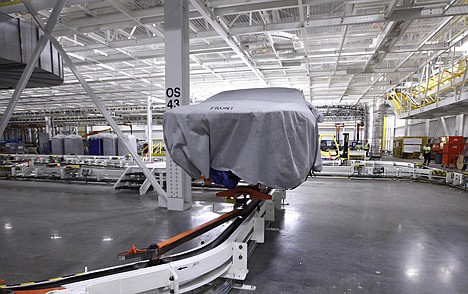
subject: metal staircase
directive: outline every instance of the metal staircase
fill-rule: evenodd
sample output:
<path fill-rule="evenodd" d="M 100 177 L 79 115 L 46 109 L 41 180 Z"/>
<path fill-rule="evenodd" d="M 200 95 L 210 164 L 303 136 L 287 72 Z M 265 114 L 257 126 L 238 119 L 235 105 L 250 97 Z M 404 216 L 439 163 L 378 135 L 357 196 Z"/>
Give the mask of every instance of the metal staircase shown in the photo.
<path fill-rule="evenodd" d="M 455 46 L 419 70 L 414 76 L 419 77 L 417 81 L 407 81 L 393 88 L 386 93 L 386 98 L 396 115 L 400 118 L 431 118 L 460 113 L 460 107 L 464 107 L 468 105 L 468 94 L 465 86 L 466 82 L 467 56 L 464 54 L 458 57 Z"/>

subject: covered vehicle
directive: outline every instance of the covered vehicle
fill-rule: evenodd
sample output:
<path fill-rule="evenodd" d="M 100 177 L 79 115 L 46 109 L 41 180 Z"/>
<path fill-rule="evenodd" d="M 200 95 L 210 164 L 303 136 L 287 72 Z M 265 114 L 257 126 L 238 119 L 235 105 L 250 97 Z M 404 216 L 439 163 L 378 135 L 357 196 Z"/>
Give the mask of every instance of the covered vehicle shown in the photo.
<path fill-rule="evenodd" d="M 321 171 L 321 158 L 318 137 L 318 128 L 317 123 L 323 121 L 323 116 L 309 103 L 304 98 L 300 90 L 287 88 L 259 88 L 228 91 L 217 94 L 196 105 L 183 106 L 168 110 L 164 115 L 163 127 L 166 147 L 173 161 L 184 169 L 192 178 L 209 177 L 222 178 L 218 174 L 225 172 L 250 184 L 260 184 L 273 188 L 292 189 L 306 180 L 310 170 Z"/>

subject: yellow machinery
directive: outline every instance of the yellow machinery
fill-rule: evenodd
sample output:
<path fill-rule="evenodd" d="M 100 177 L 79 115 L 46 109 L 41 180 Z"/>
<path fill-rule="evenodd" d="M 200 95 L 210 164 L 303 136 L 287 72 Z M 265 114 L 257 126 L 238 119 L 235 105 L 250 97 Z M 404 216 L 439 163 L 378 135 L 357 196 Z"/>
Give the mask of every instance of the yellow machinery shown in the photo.
<path fill-rule="evenodd" d="M 320 134 L 319 137 L 321 156 L 323 160 L 335 160 L 340 158 L 340 148 L 335 136 L 336 135 L 330 134 Z"/>
<path fill-rule="evenodd" d="M 457 87 L 464 81 L 463 77 L 466 70 L 468 61 L 463 57 L 454 62 L 452 66 L 444 67 L 424 80 L 421 81 L 418 85 L 406 90 L 402 89 L 398 91 L 394 89 L 387 93 L 387 100 L 392 103 L 394 109 L 398 115 L 413 110 L 432 104 L 442 99 L 439 94 L 446 91 L 456 91 Z"/>
<path fill-rule="evenodd" d="M 161 157 L 166 155 L 166 150 L 164 145 L 164 141 L 161 139 L 153 139 L 153 148 L 151 156 L 159 156 Z M 145 146 L 142 150 L 142 154 L 143 156 L 147 154 L 148 150 L 148 146 Z"/>

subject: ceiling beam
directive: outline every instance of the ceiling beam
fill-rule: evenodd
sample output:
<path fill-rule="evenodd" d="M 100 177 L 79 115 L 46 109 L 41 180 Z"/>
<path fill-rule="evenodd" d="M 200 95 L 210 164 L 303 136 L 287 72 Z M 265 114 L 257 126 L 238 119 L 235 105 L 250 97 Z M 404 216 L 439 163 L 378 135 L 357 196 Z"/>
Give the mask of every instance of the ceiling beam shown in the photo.
<path fill-rule="evenodd" d="M 268 83 L 261 72 L 257 67 L 255 63 L 251 58 L 250 54 L 246 51 L 237 39 L 229 33 L 226 26 L 223 22 L 221 18 L 215 15 L 212 10 L 207 7 L 205 3 L 200 0 L 190 0 L 190 2 L 198 11 L 204 18 L 233 50 L 239 57 L 251 70 L 264 85 L 268 85 Z"/>
<path fill-rule="evenodd" d="M 348 25 L 354 25 L 371 24 L 379 22 L 383 23 L 393 21 L 401 21 L 419 19 L 423 19 L 436 18 L 450 16 L 460 16 L 468 14 L 468 5 L 454 5 L 443 13 L 439 13 L 435 12 L 431 15 L 431 10 L 418 7 L 406 6 L 397 7 L 390 17 L 385 18 L 383 13 L 375 14 L 368 14 L 339 17 L 335 17 L 315 19 L 310 19 L 305 22 L 304 27 L 308 28 L 329 27 Z M 262 25 L 249 26 L 231 29 L 230 33 L 234 35 L 243 34 L 252 34 L 260 32 L 267 32 L 283 30 L 294 30 L 301 29 L 303 25 L 298 21 L 294 21 L 292 22 L 272 23 L 264 26 Z"/>
<path fill-rule="evenodd" d="M 0 8 L 0 12 L 6 14 L 25 12 L 27 12 L 27 10 L 23 3 L 17 3 L 20 1 L 15 1 L 11 3 L 7 2 L 1 2 Z M 34 7 L 38 10 L 51 9 L 54 5 L 56 1 L 54 0 L 34 0 Z M 80 4 L 87 3 L 99 2 L 101 0 L 67 0 L 67 6 L 76 5 Z"/>

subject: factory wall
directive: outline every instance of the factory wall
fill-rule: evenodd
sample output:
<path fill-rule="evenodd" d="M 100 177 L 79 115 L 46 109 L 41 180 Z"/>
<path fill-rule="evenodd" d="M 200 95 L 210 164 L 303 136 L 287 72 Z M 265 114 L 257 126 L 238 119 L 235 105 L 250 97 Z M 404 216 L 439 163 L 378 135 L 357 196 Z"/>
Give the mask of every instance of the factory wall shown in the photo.
<path fill-rule="evenodd" d="M 409 136 L 426 136 L 426 122 L 424 121 L 418 121 L 416 122 L 409 122 L 408 135 Z"/>
<path fill-rule="evenodd" d="M 146 125 L 132 125 L 131 127 L 127 125 L 119 125 L 119 126 L 124 133 L 124 134 L 128 134 L 132 133 L 136 138 L 138 141 L 142 140 L 146 141 L 147 137 L 146 132 Z M 163 135 L 162 126 L 160 125 L 153 125 L 153 131 L 152 138 L 155 139 L 163 139 Z M 93 126 L 92 128 L 91 126 L 91 131 L 97 131 L 101 130 L 106 129 L 109 127 L 107 126 Z"/>
<path fill-rule="evenodd" d="M 437 138 L 443 136 L 450 136 L 461 135 L 468 138 L 468 117 L 462 114 L 463 115 L 449 116 L 443 117 L 443 119 L 439 118 L 429 119 L 411 119 L 407 120 L 407 131 L 405 134 L 405 120 L 396 118 L 395 120 L 394 135 L 395 137 L 404 136 L 427 136 L 430 138 Z M 446 129 L 444 129 L 443 120 L 445 121 Z"/>
<path fill-rule="evenodd" d="M 395 116 L 394 127 L 394 137 L 406 136 L 405 135 L 405 120 L 399 119 L 396 117 Z"/>

